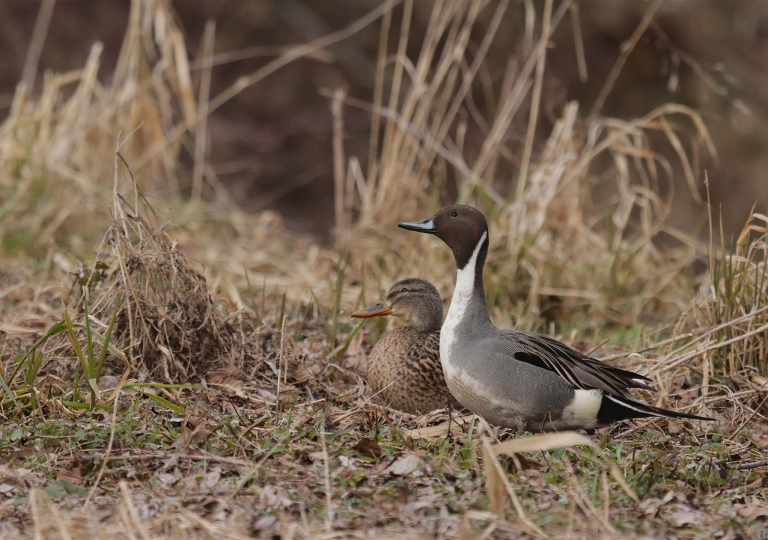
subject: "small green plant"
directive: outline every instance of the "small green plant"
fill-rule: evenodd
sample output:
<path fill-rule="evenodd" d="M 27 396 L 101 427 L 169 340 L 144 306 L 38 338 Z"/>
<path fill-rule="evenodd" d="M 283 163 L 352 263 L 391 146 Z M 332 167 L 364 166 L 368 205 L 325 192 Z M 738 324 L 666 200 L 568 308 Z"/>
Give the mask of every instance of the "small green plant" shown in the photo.
<path fill-rule="evenodd" d="M 336 348 L 336 344 L 339 327 L 339 316 L 341 308 L 341 303 L 347 266 L 349 261 L 349 255 L 344 256 L 340 254 L 337 264 L 337 269 L 336 280 L 333 289 L 333 303 L 330 322 L 327 332 L 330 347 Z"/>
<path fill-rule="evenodd" d="M 90 321 L 88 305 L 88 295 L 84 294 L 84 323 L 86 339 L 85 350 L 81 347 L 73 324 L 66 308 L 64 308 L 64 319 L 66 334 L 68 339 L 80 362 L 83 373 L 86 377 L 91 393 L 90 409 L 94 407 L 98 398 L 98 381 L 101 375 L 118 312 L 121 305 L 120 297 L 117 298 L 107 331 L 103 338 L 96 333 L 92 328 Z M 101 352 L 97 358 L 94 352 L 94 339 L 97 335 L 100 339 L 102 345 Z M 84 292 L 88 289 L 83 287 Z"/>
<path fill-rule="evenodd" d="M 121 303 L 119 297 L 115 304 L 106 333 L 102 336 L 92 326 L 89 319 L 87 302 L 84 302 L 85 321 L 81 326 L 72 321 L 65 307 L 64 312 L 64 319 L 51 326 L 46 333 L 22 354 L 16 358 L 16 367 L 7 381 L 0 376 L 0 388 L 17 409 L 22 408 L 19 398 L 27 399 L 29 407 L 33 410 L 39 406 L 38 394 L 40 390 L 39 371 L 43 364 L 45 348 L 50 339 L 60 334 L 65 334 L 83 370 L 75 372 L 72 391 L 61 394 L 61 403 L 71 408 L 94 408 L 98 398 L 98 381 L 102 373 L 108 351 L 125 361 L 125 355 L 110 342 Z M 90 390 L 90 398 L 87 403 L 80 402 L 79 385 L 80 377 L 86 377 Z M 23 387 L 15 391 L 11 390 L 14 380 L 21 371 L 23 376 Z M 80 327 L 85 329 L 85 342 L 81 344 L 77 331 Z M 101 351 L 96 355 L 95 340 L 101 344 Z M 71 394 L 71 400 L 64 399 Z"/>

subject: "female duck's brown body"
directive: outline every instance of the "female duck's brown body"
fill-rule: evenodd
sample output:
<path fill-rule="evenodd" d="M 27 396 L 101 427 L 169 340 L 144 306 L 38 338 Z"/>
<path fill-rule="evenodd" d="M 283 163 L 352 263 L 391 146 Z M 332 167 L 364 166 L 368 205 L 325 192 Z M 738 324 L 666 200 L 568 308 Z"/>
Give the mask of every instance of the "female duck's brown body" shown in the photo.
<path fill-rule="evenodd" d="M 426 280 L 411 278 L 397 282 L 390 290 L 385 301 L 356 312 L 351 316 L 361 318 L 389 315 L 401 315 L 406 317 L 407 323 L 389 332 L 376 343 L 369 355 L 367 376 L 370 389 L 376 400 L 392 408 L 413 414 L 423 413 L 457 403 L 446 386 L 439 355 L 440 337 L 440 328 L 442 321 L 442 302 L 436 289 Z"/>

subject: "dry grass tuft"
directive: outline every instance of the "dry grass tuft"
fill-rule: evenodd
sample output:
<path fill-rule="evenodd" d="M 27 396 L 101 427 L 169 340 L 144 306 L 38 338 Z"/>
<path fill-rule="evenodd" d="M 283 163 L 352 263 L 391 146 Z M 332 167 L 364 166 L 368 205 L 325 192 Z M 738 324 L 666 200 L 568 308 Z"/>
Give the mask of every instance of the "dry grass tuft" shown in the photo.
<path fill-rule="evenodd" d="M 206 279 L 196 267 L 196 263 L 180 253 L 176 244 L 159 226 L 151 225 L 136 209 L 122 210 L 123 201 L 117 200 L 116 215 L 124 217 L 121 221 L 115 220 L 107 235 L 112 249 L 113 268 L 108 272 L 107 285 L 93 289 L 90 295 L 91 313 L 111 314 L 117 309 L 114 344 L 132 360 L 131 369 L 152 381 L 161 378 L 170 383 L 185 382 L 201 376 L 212 368 L 226 370 L 228 366 L 243 367 L 262 357 L 261 340 L 255 329 L 255 320 L 248 320 L 241 313 L 237 318 L 238 330 L 213 300 Z"/>
<path fill-rule="evenodd" d="M 768 288 L 768 216 L 754 212 L 745 224 L 734 245 L 728 246 L 720 227 L 720 248 L 717 253 L 710 247 L 711 284 L 702 291 L 703 300 L 694 312 L 701 327 L 718 329 L 711 335 L 711 342 L 721 345 L 711 352 L 711 362 L 716 372 L 724 376 L 733 377 L 742 372 L 753 370 L 762 377 L 768 376 Z"/>

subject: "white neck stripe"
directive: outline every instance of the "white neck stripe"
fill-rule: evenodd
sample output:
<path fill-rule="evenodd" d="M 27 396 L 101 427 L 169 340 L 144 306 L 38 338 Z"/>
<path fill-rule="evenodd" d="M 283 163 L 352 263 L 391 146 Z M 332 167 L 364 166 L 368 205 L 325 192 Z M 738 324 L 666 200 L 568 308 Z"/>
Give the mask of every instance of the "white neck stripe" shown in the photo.
<path fill-rule="evenodd" d="M 447 363 L 451 363 L 451 353 L 457 338 L 457 329 L 460 324 L 467 323 L 464 320 L 471 297 L 473 293 L 476 273 L 476 265 L 480 250 L 487 238 L 487 231 L 484 231 L 467 264 L 462 268 L 457 270 L 457 280 L 448 313 L 442 327 L 440 342 L 440 353 L 444 369 Z"/>

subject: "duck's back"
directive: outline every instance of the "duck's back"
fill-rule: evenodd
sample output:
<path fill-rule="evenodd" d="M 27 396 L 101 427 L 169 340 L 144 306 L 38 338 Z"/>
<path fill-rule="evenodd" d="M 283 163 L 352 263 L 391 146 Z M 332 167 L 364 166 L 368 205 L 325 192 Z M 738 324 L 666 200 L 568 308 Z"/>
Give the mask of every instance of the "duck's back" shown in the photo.
<path fill-rule="evenodd" d="M 371 392 L 376 395 L 376 400 L 393 408 L 413 414 L 423 413 L 447 406 L 449 402 L 458 405 L 446 386 L 439 355 L 440 331 L 422 331 L 406 326 L 401 326 L 388 333 L 376 343 L 368 358 L 367 377 Z"/>

